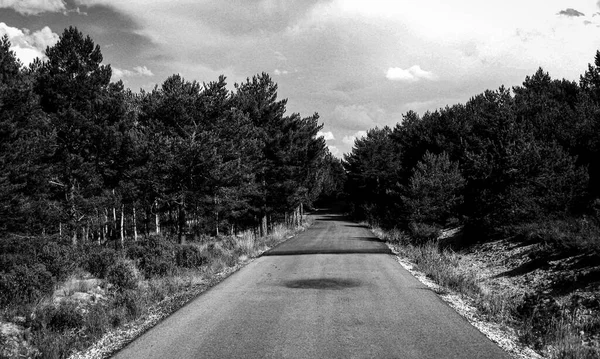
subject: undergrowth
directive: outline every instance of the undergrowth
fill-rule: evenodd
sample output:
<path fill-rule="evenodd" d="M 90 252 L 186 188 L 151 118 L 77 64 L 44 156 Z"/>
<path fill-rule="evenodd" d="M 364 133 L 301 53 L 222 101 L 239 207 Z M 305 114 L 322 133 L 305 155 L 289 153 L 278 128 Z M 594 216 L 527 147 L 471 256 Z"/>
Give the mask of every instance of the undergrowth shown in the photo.
<path fill-rule="evenodd" d="M 24 329 L 22 341 L 0 335 L 1 357 L 11 357 L 27 353 L 26 357 L 65 358 L 76 352 L 84 350 L 108 332 L 145 315 L 165 299 L 180 295 L 192 288 L 210 282 L 218 273 L 256 256 L 263 251 L 279 243 L 299 228 L 289 228 L 281 225 L 274 227 L 268 236 L 258 238 L 250 231 L 237 236 L 222 236 L 179 245 L 163 237 L 155 236 L 136 242 L 127 243 L 123 250 L 117 251 L 111 248 L 91 245 L 74 249 L 65 244 L 56 243 L 44 246 L 39 262 L 32 257 L 36 247 L 27 244 L 1 242 L 0 246 L 7 251 L 0 256 L 0 299 L 2 306 L 0 321 L 16 323 Z M 176 310 L 181 303 L 174 301 L 169 310 Z M 66 296 L 58 299 L 53 291 L 57 288 L 63 288 L 56 291 Z M 90 288 L 89 281 L 98 281 L 98 288 Z M 84 299 L 71 299 L 70 294 L 80 294 Z M 69 272 L 60 267 L 64 261 Z M 9 338 L 13 342 L 9 348 Z M 78 292 L 85 289 L 86 293 Z"/>
<path fill-rule="evenodd" d="M 446 290 L 460 293 L 469 298 L 480 314 L 489 320 L 514 328 L 521 342 L 541 352 L 546 353 L 552 358 L 563 359 L 577 359 L 600 358 L 600 351 L 597 344 L 586 342 L 584 333 L 600 333 L 600 297 L 592 298 L 583 298 L 573 294 L 567 303 L 560 303 L 548 294 L 532 292 L 526 295 L 494 292 L 487 288 L 478 277 L 475 269 L 462 265 L 461 254 L 440 246 L 437 240 L 422 241 L 414 239 L 424 236 L 413 236 L 398 230 L 384 231 L 378 228 L 373 228 L 373 232 L 380 238 L 393 245 L 401 255 L 416 265 L 417 269 Z M 592 246 L 597 245 L 589 234 L 590 229 L 581 224 L 576 228 L 580 236 L 566 240 L 564 236 L 564 223 L 549 223 L 536 226 L 530 226 L 523 232 L 530 236 L 543 236 L 549 241 L 558 241 L 562 245 L 571 247 Z M 431 229 L 426 229 L 428 235 Z"/>

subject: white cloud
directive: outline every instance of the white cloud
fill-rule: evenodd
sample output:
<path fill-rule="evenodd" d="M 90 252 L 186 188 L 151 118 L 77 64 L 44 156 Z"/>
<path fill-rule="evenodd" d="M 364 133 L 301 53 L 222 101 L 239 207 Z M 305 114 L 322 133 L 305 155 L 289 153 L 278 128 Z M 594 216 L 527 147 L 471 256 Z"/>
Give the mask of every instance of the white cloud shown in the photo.
<path fill-rule="evenodd" d="M 342 141 L 344 144 L 352 146 L 355 143 L 356 139 L 364 137 L 368 134 L 367 133 L 366 131 L 357 131 L 354 135 L 346 136 L 342 139 Z"/>
<path fill-rule="evenodd" d="M 0 8 L 10 8 L 21 14 L 26 15 L 35 15 L 46 12 L 65 12 L 66 10 L 65 2 L 62 0 L 0 0 Z"/>
<path fill-rule="evenodd" d="M 282 54 L 282 53 L 278 51 L 274 51 L 275 58 L 280 61 L 287 61 L 287 60 L 286 56 Z"/>
<path fill-rule="evenodd" d="M 410 82 L 416 82 L 422 79 L 431 80 L 435 80 L 436 76 L 431 72 L 423 70 L 419 65 L 415 65 L 405 70 L 398 67 L 392 67 L 388 69 L 386 74 L 386 78 L 393 81 Z"/>
<path fill-rule="evenodd" d="M 26 65 L 30 64 L 35 58 L 45 59 L 45 51 L 46 47 L 55 45 L 59 39 L 59 35 L 55 33 L 47 26 L 38 31 L 31 33 L 30 30 L 25 28 L 21 29 L 9 26 L 5 22 L 0 22 L 0 36 L 7 35 L 11 43 L 11 50 L 14 51 L 21 62 Z"/>
<path fill-rule="evenodd" d="M 320 131 L 317 133 L 317 137 L 323 137 L 325 141 L 328 141 L 336 139 L 331 131 L 326 132 Z"/>
<path fill-rule="evenodd" d="M 334 156 L 340 158 L 342 154 L 340 150 L 335 146 L 332 146 L 328 145 L 329 152 Z"/>
<path fill-rule="evenodd" d="M 122 69 L 115 67 L 112 68 L 113 77 L 117 79 L 119 79 L 127 77 L 137 77 L 146 76 L 150 77 L 154 75 L 151 70 L 150 70 L 145 66 L 137 66 L 133 68 L 133 71 L 124 69 Z"/>
<path fill-rule="evenodd" d="M 386 112 L 377 105 L 375 104 L 368 104 L 364 105 L 348 105 L 350 106 L 337 105 L 329 118 L 329 123 L 339 128 L 343 128 L 347 130 L 359 130 L 366 129 L 382 125 L 386 117 Z"/>

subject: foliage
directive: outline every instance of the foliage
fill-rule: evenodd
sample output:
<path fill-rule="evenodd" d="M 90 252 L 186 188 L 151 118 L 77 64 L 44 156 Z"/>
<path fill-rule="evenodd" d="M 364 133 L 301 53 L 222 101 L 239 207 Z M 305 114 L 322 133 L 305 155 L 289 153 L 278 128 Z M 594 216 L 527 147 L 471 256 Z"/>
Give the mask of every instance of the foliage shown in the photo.
<path fill-rule="evenodd" d="M 404 200 L 405 205 L 410 212 L 410 219 L 415 222 L 434 223 L 442 225 L 446 224 L 449 218 L 458 216 L 457 212 L 458 208 L 462 203 L 461 193 L 465 185 L 465 181 L 458 168 L 458 164 L 450 161 L 448 154 L 444 152 L 439 155 L 426 152 L 422 161 L 417 164 L 413 174 L 410 178 L 406 196 Z"/>
<path fill-rule="evenodd" d="M 345 156 L 344 166 L 347 172 L 346 191 L 356 216 L 389 229 L 397 228 L 423 234 L 422 226 L 466 226 L 466 233 L 477 233 L 479 238 L 502 230 L 505 226 L 553 220 L 557 221 L 596 215 L 594 204 L 600 196 L 600 140 L 599 136 L 600 102 L 598 77 L 600 62 L 600 51 L 579 82 L 555 80 L 541 68 L 531 76 L 527 76 L 522 85 L 509 89 L 502 87 L 494 91 L 487 90 L 465 102 L 420 115 L 410 110 L 393 129 L 372 129 L 365 138 L 357 140 L 351 153 Z"/>
<path fill-rule="evenodd" d="M 106 277 L 107 281 L 115 286 L 117 290 L 121 291 L 123 290 L 134 289 L 137 287 L 139 279 L 139 275 L 138 271 L 133 262 L 126 260 L 119 260 L 108 268 Z"/>
<path fill-rule="evenodd" d="M 108 271 L 109 267 L 118 262 L 120 256 L 114 249 L 110 248 L 102 248 L 100 249 L 95 249 L 91 250 L 87 256 L 87 260 L 85 264 L 85 269 L 89 271 L 92 275 L 98 278 L 107 278 Z"/>
<path fill-rule="evenodd" d="M 135 263 L 137 268 L 141 270 L 146 277 L 161 276 L 173 273 L 175 269 L 174 250 L 173 245 L 167 242 L 161 241 L 154 239 L 150 239 L 150 240 L 139 242 L 129 246 L 126 251 L 128 258 L 132 259 Z"/>
<path fill-rule="evenodd" d="M 202 252 L 198 246 L 194 245 L 184 245 L 177 248 L 175 255 L 175 259 L 177 266 L 187 268 L 196 268 L 201 266 L 207 263 L 208 259 L 206 255 Z"/>
<path fill-rule="evenodd" d="M 61 34 L 58 42 L 46 50 L 47 61 L 37 61 L 25 70 L 18 61 L 6 36 L 0 44 L 0 164 L 4 170 L 0 175 L 0 232 L 36 235 L 58 235 L 76 245 L 94 242 L 105 243 L 115 241 L 122 247 L 126 237 L 165 233 L 176 234 L 181 244 L 187 239 L 224 232 L 237 232 L 260 227 L 265 231 L 288 214 L 312 203 L 326 186 L 328 191 L 341 183 L 332 184 L 333 170 L 327 172 L 325 163 L 332 163 L 323 139 L 316 135 L 321 128 L 317 114 L 307 117 L 297 114 L 285 115 L 287 100 L 277 100 L 277 84 L 264 72 L 235 86 L 235 91 L 228 90 L 225 76 L 209 82 L 188 81 L 179 75 L 172 75 L 151 91 L 135 94 L 125 89 L 122 82 L 110 83 L 112 68 L 104 63 L 100 47 L 74 27 L 70 27 Z"/>
<path fill-rule="evenodd" d="M 47 271 L 44 265 L 40 264 L 35 264 L 31 265 L 14 265 L 9 272 L 0 272 L 0 303 L 3 305 L 22 302 L 33 302 L 47 295 L 52 292 L 54 284 L 51 273 Z"/>

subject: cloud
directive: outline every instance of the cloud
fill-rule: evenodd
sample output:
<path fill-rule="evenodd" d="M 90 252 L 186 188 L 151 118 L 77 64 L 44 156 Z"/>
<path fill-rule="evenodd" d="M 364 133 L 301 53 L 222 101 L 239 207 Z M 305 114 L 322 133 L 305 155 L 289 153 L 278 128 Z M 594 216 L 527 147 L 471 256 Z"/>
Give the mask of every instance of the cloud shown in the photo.
<path fill-rule="evenodd" d="M 48 12 L 66 12 L 66 8 L 64 0 L 0 0 L 0 8 L 10 8 L 19 13 L 25 15 L 37 15 L 41 13 Z"/>
<path fill-rule="evenodd" d="M 570 17 L 574 17 L 585 16 L 585 14 L 572 8 L 567 8 L 567 9 L 560 11 L 557 15 L 567 16 Z"/>
<path fill-rule="evenodd" d="M 286 75 L 290 73 L 286 70 L 282 70 L 276 69 L 274 70 L 274 74 L 278 76 L 282 75 Z"/>
<path fill-rule="evenodd" d="M 344 129 L 347 131 L 355 131 L 367 129 L 383 125 L 387 118 L 387 113 L 379 105 L 373 104 L 367 104 L 363 105 L 350 105 L 346 106 L 342 105 L 337 105 L 328 117 L 328 124 L 335 127 L 335 129 Z"/>
<path fill-rule="evenodd" d="M 346 136 L 342 139 L 342 141 L 344 144 L 353 146 L 356 140 L 356 139 L 364 137 L 368 134 L 367 133 L 366 131 L 357 131 L 354 135 Z"/>
<path fill-rule="evenodd" d="M 0 36 L 7 35 L 11 43 L 11 50 L 14 51 L 21 62 L 26 65 L 30 64 L 35 58 L 45 59 L 45 51 L 46 47 L 55 45 L 59 39 L 59 35 L 55 33 L 47 26 L 39 30 L 32 33 L 30 30 L 25 28 L 21 29 L 9 26 L 5 22 L 0 22 Z"/>
<path fill-rule="evenodd" d="M 334 156 L 340 158 L 342 154 L 340 150 L 335 146 L 332 146 L 328 145 L 329 152 Z"/>
<path fill-rule="evenodd" d="M 323 137 L 325 141 L 328 141 L 336 139 L 331 131 L 326 132 L 320 131 L 317 133 L 317 137 Z"/>
<path fill-rule="evenodd" d="M 286 56 L 282 54 L 282 53 L 278 51 L 274 51 L 275 58 L 280 61 L 287 61 L 287 60 Z"/>
<path fill-rule="evenodd" d="M 119 68 L 115 67 L 112 68 L 113 77 L 117 79 L 128 77 L 140 77 L 145 76 L 150 77 L 155 75 L 145 66 L 137 66 L 133 68 L 133 71 Z"/>
<path fill-rule="evenodd" d="M 431 80 L 435 80 L 436 76 L 431 72 L 423 70 L 419 65 L 415 65 L 405 70 L 398 67 L 392 67 L 388 69 L 386 74 L 386 78 L 393 81 L 408 82 L 410 83 L 417 82 L 422 79 Z"/>

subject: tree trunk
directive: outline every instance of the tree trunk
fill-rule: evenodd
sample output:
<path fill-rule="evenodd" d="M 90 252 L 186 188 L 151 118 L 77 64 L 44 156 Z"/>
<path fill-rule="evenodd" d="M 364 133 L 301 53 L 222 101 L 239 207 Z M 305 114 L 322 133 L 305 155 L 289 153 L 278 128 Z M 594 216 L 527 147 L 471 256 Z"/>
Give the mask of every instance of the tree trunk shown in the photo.
<path fill-rule="evenodd" d="M 120 229 L 120 247 L 123 248 L 124 246 L 124 204 L 122 204 L 121 206 L 121 210 Z"/>
<path fill-rule="evenodd" d="M 261 231 L 260 235 L 262 236 L 266 236 L 268 234 L 268 230 L 267 223 L 268 225 L 267 218 L 267 214 L 263 214 L 261 221 L 261 225 L 260 230 Z"/>
<path fill-rule="evenodd" d="M 186 218 L 185 207 L 183 204 L 179 206 L 177 220 L 178 226 L 177 224 L 178 230 L 178 240 L 179 244 L 185 244 L 186 238 Z"/>
<path fill-rule="evenodd" d="M 137 243 L 138 237 L 137 227 L 136 218 L 136 209 L 134 204 L 132 209 L 133 211 L 133 223 L 134 241 L 136 241 Z"/>
<path fill-rule="evenodd" d="M 104 243 L 105 241 L 106 243 L 109 230 L 108 213 L 108 209 L 105 208 L 104 211 L 104 224 L 102 230 L 102 239 Z"/>
<path fill-rule="evenodd" d="M 72 246 L 76 246 L 78 241 L 77 234 L 77 224 L 78 220 L 76 210 L 74 192 L 75 194 L 75 186 L 71 184 L 69 196 L 70 196 L 71 207 L 71 211 L 72 231 L 73 235 L 72 236 Z"/>
<path fill-rule="evenodd" d="M 161 231 L 160 226 L 160 222 L 158 206 L 158 202 L 156 200 L 155 203 L 156 210 L 155 217 L 155 223 L 156 233 L 157 235 L 160 234 Z"/>

